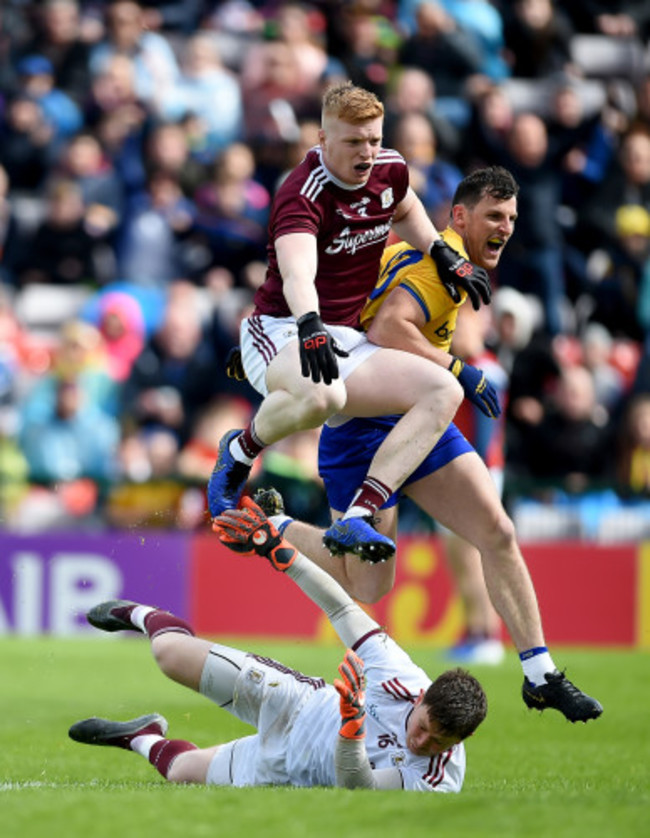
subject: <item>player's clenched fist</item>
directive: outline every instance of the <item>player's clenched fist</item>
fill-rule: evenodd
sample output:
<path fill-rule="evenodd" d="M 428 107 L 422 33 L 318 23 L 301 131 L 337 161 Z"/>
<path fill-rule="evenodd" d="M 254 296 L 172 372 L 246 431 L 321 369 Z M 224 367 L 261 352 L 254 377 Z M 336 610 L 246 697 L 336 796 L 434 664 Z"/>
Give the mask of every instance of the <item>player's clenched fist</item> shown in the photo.
<path fill-rule="evenodd" d="M 439 277 L 447 292 L 455 303 L 460 302 L 460 294 L 458 288 L 465 288 L 475 311 L 480 308 L 481 301 L 485 304 L 489 304 L 491 300 L 491 288 L 489 276 L 485 269 L 474 264 L 458 253 L 442 239 L 438 239 L 430 247 L 429 254 L 434 261 L 438 270 Z"/>
<path fill-rule="evenodd" d="M 497 391 L 492 384 L 485 376 L 482 370 L 464 362 L 459 358 L 454 356 L 450 365 L 449 369 L 456 377 L 463 388 L 466 397 L 473 403 L 486 415 L 491 418 L 497 418 L 501 413 L 501 408 L 499 404 Z"/>
<path fill-rule="evenodd" d="M 365 738 L 365 678 L 363 661 L 354 651 L 348 649 L 338 669 L 342 679 L 335 679 L 333 683 L 340 696 L 340 711 L 342 723 L 339 733 L 344 739 L 357 740 Z"/>
<path fill-rule="evenodd" d="M 297 319 L 300 358 L 302 375 L 306 377 L 311 377 L 314 383 L 319 383 L 322 379 L 325 384 L 330 385 L 332 380 L 339 377 L 338 363 L 336 357 L 347 357 L 348 353 L 338 347 L 335 341 L 326 329 L 318 313 L 310 312 Z"/>
<path fill-rule="evenodd" d="M 269 560 L 275 570 L 284 572 L 294 562 L 297 555 L 296 549 L 283 538 L 273 524 L 266 517 L 263 511 L 249 497 L 243 497 L 238 509 L 227 510 L 212 520 L 212 528 L 222 543 L 234 551 L 246 555 L 256 554 Z"/>

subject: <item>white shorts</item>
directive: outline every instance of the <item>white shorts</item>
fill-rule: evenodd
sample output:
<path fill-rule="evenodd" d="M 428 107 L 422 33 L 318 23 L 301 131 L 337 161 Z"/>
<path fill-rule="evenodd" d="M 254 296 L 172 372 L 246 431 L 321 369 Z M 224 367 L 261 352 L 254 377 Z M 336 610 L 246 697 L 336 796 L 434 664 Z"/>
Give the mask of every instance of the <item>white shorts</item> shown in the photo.
<path fill-rule="evenodd" d="M 306 701 L 318 690 L 326 686 L 324 679 L 310 677 L 289 668 L 272 659 L 248 654 L 237 678 L 232 704 L 224 708 L 240 719 L 258 729 L 257 734 L 239 739 L 221 746 L 212 759 L 206 775 L 206 784 L 242 786 L 285 785 L 290 782 L 286 759 L 289 736 L 295 720 Z M 201 691 L 207 697 L 219 702 L 219 695 L 211 695 L 207 685 L 210 680 L 208 672 L 202 680 Z M 209 658 L 205 666 L 212 665 Z"/>
<path fill-rule="evenodd" d="M 263 396 L 269 395 L 266 383 L 266 370 L 273 358 L 291 341 L 297 341 L 298 331 L 295 317 L 280 318 L 263 315 L 253 315 L 242 321 L 240 331 L 240 343 L 244 368 L 250 384 Z M 336 341 L 338 346 L 350 353 L 347 358 L 337 358 L 340 376 L 344 380 L 362 363 L 380 348 L 369 342 L 365 334 L 347 326 L 325 324 L 326 329 Z"/>

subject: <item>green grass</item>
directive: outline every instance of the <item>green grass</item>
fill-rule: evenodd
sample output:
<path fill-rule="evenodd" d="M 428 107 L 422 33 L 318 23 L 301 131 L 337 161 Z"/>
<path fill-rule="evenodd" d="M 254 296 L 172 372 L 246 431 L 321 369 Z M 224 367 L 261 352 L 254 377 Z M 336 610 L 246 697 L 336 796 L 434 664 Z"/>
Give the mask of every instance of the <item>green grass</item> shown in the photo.
<path fill-rule="evenodd" d="M 156 671 L 144 638 L 93 639 L 0 639 L 0 806 L 3 834 L 15 838 L 51 835 L 115 838 L 148 836 L 276 838 L 335 836 L 472 836 L 635 837 L 647 831 L 650 808 L 650 655 L 628 651 L 555 650 L 555 658 L 578 683 L 601 700 L 606 711 L 599 721 L 572 726 L 554 711 L 541 714 L 525 710 L 519 694 L 522 674 L 514 653 L 499 668 L 475 667 L 474 671 L 486 688 L 490 704 L 488 719 L 468 744 L 468 769 L 464 791 L 459 795 L 353 792 L 334 789 L 227 789 L 169 786 L 141 757 L 116 750 L 80 746 L 67 739 L 67 729 L 73 721 L 92 715 L 127 718 L 156 710 L 169 718 L 171 736 L 190 739 L 203 747 L 235 737 L 250 730 L 200 697 L 168 681 Z M 257 642 L 253 648 L 312 674 L 333 677 L 341 650 L 333 647 Z M 412 648 L 413 658 L 434 674 L 445 666 L 438 652 Z"/>

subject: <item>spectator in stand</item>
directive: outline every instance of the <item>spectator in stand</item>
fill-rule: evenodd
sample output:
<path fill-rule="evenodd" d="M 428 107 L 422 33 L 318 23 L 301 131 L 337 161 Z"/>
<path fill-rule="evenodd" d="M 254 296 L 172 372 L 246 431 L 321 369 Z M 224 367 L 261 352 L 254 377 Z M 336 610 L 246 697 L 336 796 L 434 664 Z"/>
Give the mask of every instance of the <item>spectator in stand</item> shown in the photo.
<path fill-rule="evenodd" d="M 445 116 L 455 124 L 461 126 L 466 124 L 469 114 L 465 99 L 469 83 L 481 72 L 481 55 L 472 36 L 461 28 L 438 2 L 422 2 L 416 9 L 416 31 L 404 40 L 397 55 L 398 64 L 407 67 L 417 67 L 428 73 L 435 82 L 438 107 Z"/>
<path fill-rule="evenodd" d="M 620 110 L 606 101 L 601 109 L 590 115 L 585 112 L 584 102 L 575 84 L 567 77 L 560 77 L 550 92 L 549 112 L 547 122 L 550 143 L 560 146 L 572 146 L 562 161 L 563 173 L 563 202 L 579 215 L 583 205 L 603 179 L 616 151 L 621 135 L 627 128 L 628 119 Z"/>
<path fill-rule="evenodd" d="M 275 182 L 286 166 L 286 148 L 298 139 L 300 132 L 299 121 L 306 118 L 320 119 L 320 91 L 317 87 L 308 85 L 300 76 L 297 58 L 289 45 L 281 41 L 270 41 L 261 43 L 259 53 L 255 60 L 261 60 L 262 73 L 260 79 L 247 83 L 247 57 L 243 60 L 242 73 L 244 80 L 244 140 L 251 146 L 258 164 L 258 172 L 262 171 L 265 186 Z"/>
<path fill-rule="evenodd" d="M 524 469 L 528 477 L 546 486 L 551 485 L 570 494 L 583 493 L 602 481 L 611 480 L 613 472 L 612 445 L 612 431 L 606 412 L 597 403 L 593 378 L 587 367 L 577 364 L 562 367 L 557 389 L 550 399 L 548 409 L 537 424 L 529 426 L 527 444 L 523 447 L 524 461 L 519 463 Z"/>
<path fill-rule="evenodd" d="M 432 124 L 424 114 L 413 112 L 402 116 L 396 123 L 393 137 L 395 149 L 400 152 L 408 164 L 411 186 L 422 201 L 435 226 L 440 229 L 444 228 L 450 214 L 453 196 L 463 176 L 459 169 L 452 163 L 438 157 L 437 152 L 437 140 Z"/>
<path fill-rule="evenodd" d="M 135 75 L 135 90 L 139 99 L 148 104 L 152 103 L 156 95 L 156 91 L 175 84 L 179 76 L 179 69 L 175 55 L 167 40 L 158 33 L 146 30 L 142 6 L 135 0 L 114 0 L 105 5 L 105 14 L 106 36 L 91 48 L 89 63 L 90 72 L 93 78 L 104 71 L 111 58 L 116 55 L 126 55 L 132 59 Z"/>
<path fill-rule="evenodd" d="M 86 103 L 86 122 L 93 126 L 99 123 L 105 114 L 120 113 L 124 122 L 131 127 L 142 126 L 148 114 L 146 104 L 139 98 L 135 85 L 135 66 L 132 58 L 126 55 L 116 54 L 107 59 L 102 68 L 92 77 L 90 93 Z"/>
<path fill-rule="evenodd" d="M 650 6 L 643 0 L 572 0 L 565 4 L 565 10 L 571 17 L 576 31 L 580 33 L 599 34 L 620 38 L 637 36 L 643 40 L 647 38 L 650 33 Z"/>
<path fill-rule="evenodd" d="M 386 106 L 385 132 L 387 145 L 392 147 L 394 143 L 393 135 L 396 123 L 405 115 L 413 113 L 424 114 L 432 124 L 441 156 L 450 162 L 455 160 L 461 146 L 460 132 L 436 107 L 436 93 L 434 79 L 420 68 L 406 67 L 398 68 Z"/>
<path fill-rule="evenodd" d="M 346 76 L 356 84 L 371 91 L 380 98 L 385 98 L 391 70 L 395 64 L 399 40 L 390 22 L 375 10 L 368 11 L 362 4 L 352 4 L 349 9 L 342 10 L 346 20 L 344 49 L 340 57 Z"/>
<path fill-rule="evenodd" d="M 23 57 L 17 64 L 18 92 L 31 98 L 40 105 L 44 118 L 53 129 L 53 139 L 56 144 L 80 130 L 83 124 L 83 116 L 79 107 L 69 95 L 55 86 L 54 69 L 50 60 L 41 55 L 36 54 Z"/>
<path fill-rule="evenodd" d="M 506 250 L 500 264 L 499 283 L 537 296 L 543 303 L 545 319 L 544 327 L 552 335 L 560 333 L 565 329 L 565 288 L 563 254 L 563 235 L 557 218 L 562 194 L 562 175 L 561 164 L 573 137 L 563 138 L 561 143 L 550 145 L 546 126 L 542 119 L 533 112 L 522 112 L 515 116 L 504 147 L 494 144 L 493 137 L 483 137 L 487 147 L 491 146 L 494 162 L 509 169 L 521 185 L 518 233 L 510 248 Z"/>
<path fill-rule="evenodd" d="M 634 125 L 622 138 L 617 155 L 612 160 L 601 182 L 588 201 L 581 207 L 574 238 L 577 246 L 584 254 L 590 254 L 595 241 L 600 246 L 611 246 L 616 240 L 616 213 L 618 208 L 628 205 L 637 205 L 650 211 L 650 126 Z"/>
<path fill-rule="evenodd" d="M 509 287 L 501 287 L 494 294 L 492 306 L 494 321 L 494 334 L 488 339 L 488 344 L 494 351 L 501 366 L 505 369 L 509 379 L 508 394 L 506 405 L 507 468 L 509 475 L 518 478 L 524 476 L 524 470 L 518 465 L 525 459 L 529 433 L 544 417 L 547 403 L 559 377 L 560 370 L 554 354 L 550 335 L 539 328 L 534 298 Z"/>
<path fill-rule="evenodd" d="M 237 76 L 223 65 L 215 37 L 206 33 L 201 33 L 188 39 L 183 48 L 183 57 L 180 77 L 174 86 L 157 89 L 156 94 L 157 111 L 165 121 L 173 122 L 190 115 L 202 121 L 206 126 L 208 143 L 204 153 L 211 157 L 230 143 L 241 137 L 243 128 L 243 106 L 240 82 Z"/>
<path fill-rule="evenodd" d="M 255 159 L 249 147 L 242 142 L 234 142 L 224 149 L 215 164 L 212 178 L 199 188 L 195 194 L 197 209 L 197 228 L 206 235 L 211 251 L 213 264 L 227 268 L 239 279 L 242 270 L 252 261 L 264 261 L 266 257 L 267 229 L 271 199 L 268 190 L 255 177 Z"/>
<path fill-rule="evenodd" d="M 50 182 L 47 193 L 45 217 L 32 233 L 27 233 L 17 245 L 16 266 L 16 280 L 19 285 L 34 283 L 45 283 L 63 286 L 84 284 L 92 287 L 110 279 L 113 261 L 110 257 L 111 249 L 107 239 L 106 231 L 93 226 L 87 217 L 81 187 L 73 180 L 60 178 Z"/>
<path fill-rule="evenodd" d="M 146 138 L 143 160 L 143 184 L 147 171 L 160 170 L 165 172 L 178 181 L 186 198 L 192 199 L 198 187 L 204 182 L 206 175 L 206 168 L 204 164 L 192 156 L 188 134 L 183 124 L 171 123 L 162 123 L 154 126 Z"/>
<path fill-rule="evenodd" d="M 646 392 L 635 395 L 627 405 L 618 435 L 618 448 L 617 473 L 619 492 L 626 497 L 632 495 L 650 497 L 650 394 Z"/>
<path fill-rule="evenodd" d="M 331 60 L 325 50 L 319 27 L 324 26 L 324 21 L 320 13 L 314 8 L 306 7 L 290 0 L 271 8 L 272 13 L 267 23 L 268 39 L 285 43 L 291 50 L 299 76 L 308 87 L 318 86 Z M 243 82 L 247 88 L 254 87 L 262 83 L 266 72 L 263 41 L 253 43 L 246 56 L 243 77 Z"/>
<path fill-rule="evenodd" d="M 20 404 L 18 439 L 29 466 L 30 480 L 45 483 L 44 487 L 32 487 L 20 510 L 22 525 L 32 528 L 53 527 L 96 521 L 92 514 L 98 512 L 106 482 L 114 479 L 116 458 L 120 433 L 117 412 L 116 386 L 108 374 L 100 335 L 92 325 L 78 321 L 67 321 L 62 328 L 49 371 L 37 379 Z"/>
<path fill-rule="evenodd" d="M 112 379 L 118 382 L 123 382 L 129 377 L 133 364 L 143 350 L 146 336 L 146 327 L 141 306 L 131 294 L 115 290 L 101 295 L 98 304 L 98 327 L 103 339 L 107 365 L 107 372 Z"/>
<path fill-rule="evenodd" d="M 63 148 L 58 168 L 62 175 L 73 180 L 79 185 L 86 209 L 86 217 L 89 227 L 105 233 L 113 231 L 118 225 L 122 215 L 124 203 L 124 193 L 123 186 L 111 162 L 104 153 L 98 140 L 91 132 L 82 132 L 71 138 Z"/>
<path fill-rule="evenodd" d="M 197 207 L 184 194 L 176 176 L 168 171 L 154 169 L 148 174 L 146 191 L 133 199 L 122 229 L 117 250 L 117 269 L 119 277 L 137 286 L 152 288 L 164 291 L 174 279 L 185 274 L 188 267 L 184 246 L 193 229 Z"/>
<path fill-rule="evenodd" d="M 594 383 L 596 402 L 606 410 L 608 415 L 617 420 L 628 386 L 622 371 L 614 363 L 615 340 L 605 326 L 597 322 L 590 322 L 585 327 L 580 338 L 582 362 L 591 373 Z"/>
<path fill-rule="evenodd" d="M 642 205 L 619 206 L 616 212 L 616 237 L 612 242 L 605 241 L 603 247 L 593 249 L 587 264 L 587 278 L 586 291 L 590 305 L 590 319 L 603 325 L 617 337 L 628 337 L 641 342 L 646 332 L 639 310 L 644 280 L 650 265 L 650 213 Z"/>
<path fill-rule="evenodd" d="M 36 54 L 46 57 L 52 64 L 56 86 L 70 96 L 82 108 L 89 95 L 90 80 L 88 70 L 89 46 L 82 34 L 79 4 L 78 0 L 46 0 L 46 2 L 29 5 L 36 6 L 33 10 L 35 27 L 32 38 L 20 49 L 20 57 Z"/>
<path fill-rule="evenodd" d="M 248 401 L 240 396 L 228 395 L 218 395 L 208 403 L 198 412 L 190 437 L 179 453 L 178 462 L 178 472 L 186 480 L 198 483 L 203 487 L 209 478 L 218 454 L 218 446 L 220 438 L 231 429 L 247 423 L 252 415 L 252 406 Z"/>
<path fill-rule="evenodd" d="M 53 128 L 45 117 L 41 105 L 25 93 L 12 95 L 5 104 L 4 111 L 0 116 L 0 162 L 6 171 L 10 181 L 12 190 L 40 193 L 48 176 L 55 156 Z"/>
<path fill-rule="evenodd" d="M 551 0 L 516 0 L 506 12 L 504 34 L 506 50 L 512 73 L 515 78 L 546 79 L 557 73 L 566 73 L 572 71 L 571 56 L 571 39 L 574 33 L 571 22 L 561 5 Z"/>
<path fill-rule="evenodd" d="M 199 411 L 222 389 L 228 389 L 223 358 L 217 357 L 212 340 L 207 340 L 198 288 L 185 281 L 176 281 L 170 288 L 163 322 L 148 341 L 143 351 L 134 364 L 123 390 L 122 414 L 130 424 L 145 434 L 160 429 L 170 432 L 182 447 L 189 438 Z"/>
<path fill-rule="evenodd" d="M 499 81 L 510 76 L 510 70 L 503 54 L 504 48 L 504 36 L 502 15 L 491 0 L 441 0 L 445 9 L 462 29 L 473 37 L 481 57 L 480 72 L 493 81 Z"/>
<path fill-rule="evenodd" d="M 487 86 L 471 98 L 471 114 L 468 127 L 463 133 L 463 140 L 457 158 L 463 170 L 471 170 L 490 164 L 494 157 L 494 148 L 505 146 L 514 120 L 514 111 L 511 101 L 502 85 L 493 84 Z"/>
<path fill-rule="evenodd" d="M 14 254 L 19 222 L 16 217 L 16 213 L 10 193 L 10 182 L 5 168 L 0 164 L 0 290 L 3 284 L 12 285 L 14 281 Z"/>
<path fill-rule="evenodd" d="M 156 31 L 168 31 L 190 36 L 201 26 L 206 7 L 214 4 L 209 4 L 201 0 L 142 0 L 141 5 L 145 24 L 148 29 Z"/>
<path fill-rule="evenodd" d="M 102 481 L 113 478 L 115 459 L 119 438 L 119 425 L 116 419 L 87 401 L 86 391 L 75 378 L 57 380 L 53 407 L 50 414 L 39 418 L 25 419 L 20 430 L 20 444 L 28 462 L 31 479 L 51 483 L 65 482 L 87 477 Z"/>

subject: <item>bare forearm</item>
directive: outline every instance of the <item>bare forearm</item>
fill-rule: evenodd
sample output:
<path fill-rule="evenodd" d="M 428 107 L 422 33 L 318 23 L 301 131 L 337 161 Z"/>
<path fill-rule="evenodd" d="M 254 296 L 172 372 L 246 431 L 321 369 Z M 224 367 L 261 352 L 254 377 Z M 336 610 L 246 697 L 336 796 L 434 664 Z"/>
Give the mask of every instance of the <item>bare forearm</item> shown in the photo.
<path fill-rule="evenodd" d="M 315 284 L 318 260 L 315 237 L 308 234 L 297 233 L 286 235 L 276 239 L 275 248 L 283 284 L 283 292 L 288 305 L 293 315 L 297 318 L 310 311 L 319 312 L 319 302 Z"/>
<path fill-rule="evenodd" d="M 371 342 L 383 347 L 397 349 L 424 357 L 447 369 L 452 361 L 451 354 L 431 344 L 417 325 L 400 317 L 398 329 L 396 326 L 397 320 L 390 315 L 383 316 L 381 310 L 372 322 L 367 334 L 368 338 Z M 385 305 L 391 305 L 389 300 Z"/>
<path fill-rule="evenodd" d="M 428 253 L 430 247 L 434 240 L 439 239 L 440 235 L 427 213 L 422 203 L 415 193 L 410 189 L 397 211 L 393 221 L 393 229 L 397 235 L 412 246 L 424 253 Z"/>

